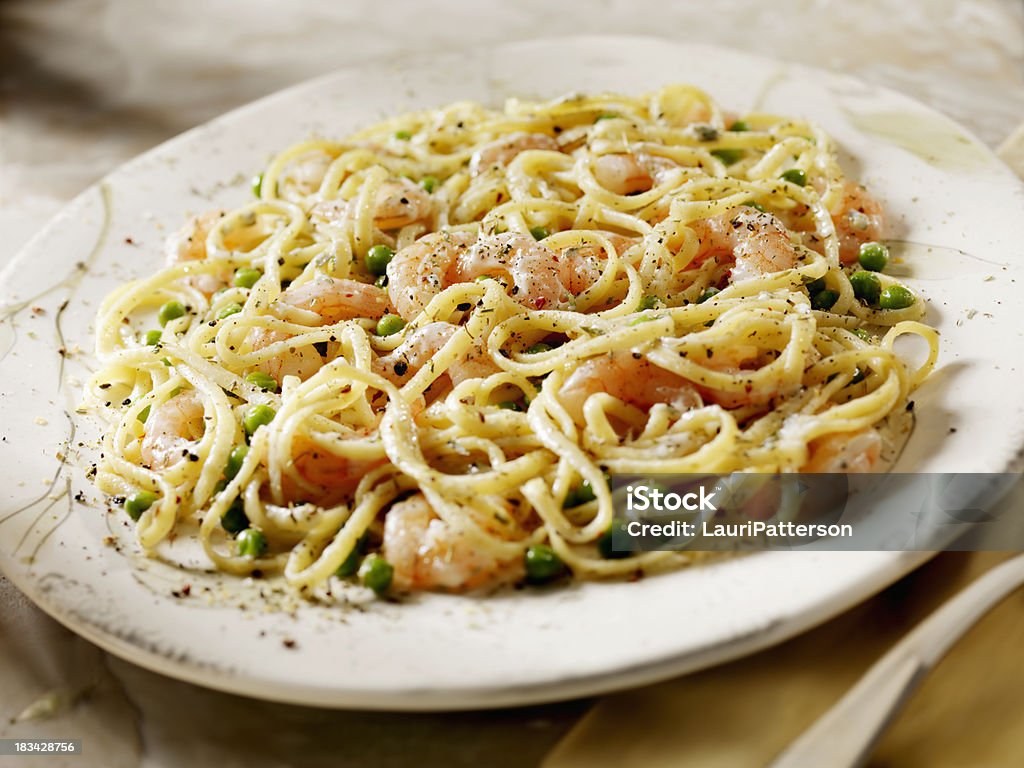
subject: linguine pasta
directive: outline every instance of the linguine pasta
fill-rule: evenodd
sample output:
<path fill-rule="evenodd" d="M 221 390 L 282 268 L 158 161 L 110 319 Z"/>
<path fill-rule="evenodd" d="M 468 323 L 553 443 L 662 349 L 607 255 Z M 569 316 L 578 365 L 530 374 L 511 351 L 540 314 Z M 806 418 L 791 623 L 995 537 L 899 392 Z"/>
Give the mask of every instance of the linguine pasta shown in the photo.
<path fill-rule="evenodd" d="M 843 176 L 831 138 L 812 123 L 762 114 L 727 116 L 704 92 L 673 85 L 646 96 L 571 96 L 544 103 L 511 101 L 499 112 L 466 102 L 398 117 L 337 141 L 315 139 L 292 146 L 273 159 L 260 178 L 255 199 L 231 211 L 207 211 L 169 240 L 166 267 L 111 293 L 97 319 L 98 370 L 86 398 L 109 422 L 96 482 L 105 493 L 124 498 L 142 546 L 151 550 L 191 522 L 215 566 L 235 574 L 279 571 L 303 593 L 360 570 L 375 590 L 474 589 L 528 577 L 542 581 L 564 568 L 581 579 L 683 565 L 694 555 L 659 551 L 618 558 L 601 548 L 614 517 L 606 473 L 877 470 L 899 440 L 886 427 L 936 361 L 937 332 L 921 323 L 925 302 L 883 272 L 882 211 L 866 191 Z M 914 369 L 893 352 L 894 341 L 908 333 L 928 342 L 928 360 Z"/>

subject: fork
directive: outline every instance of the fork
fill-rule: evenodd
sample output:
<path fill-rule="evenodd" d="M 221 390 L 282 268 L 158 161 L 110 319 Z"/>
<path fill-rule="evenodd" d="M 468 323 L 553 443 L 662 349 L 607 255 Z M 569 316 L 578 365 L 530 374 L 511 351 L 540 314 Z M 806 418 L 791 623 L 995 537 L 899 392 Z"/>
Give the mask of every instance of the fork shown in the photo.
<path fill-rule="evenodd" d="M 887 726 L 891 723 L 918 685 L 959 638 L 991 609 L 1024 583 L 1024 555 L 1019 555 L 992 569 L 933 613 L 879 660 L 841 699 L 770 764 L 770 768 L 804 768 L 827 765 L 837 768 L 853 768 L 864 764 Z"/>

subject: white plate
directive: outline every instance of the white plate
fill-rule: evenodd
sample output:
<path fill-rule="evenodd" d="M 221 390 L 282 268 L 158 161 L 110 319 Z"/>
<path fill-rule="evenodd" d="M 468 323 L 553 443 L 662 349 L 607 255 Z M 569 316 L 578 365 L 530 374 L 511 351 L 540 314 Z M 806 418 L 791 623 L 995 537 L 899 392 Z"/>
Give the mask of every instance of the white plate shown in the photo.
<path fill-rule="evenodd" d="M 965 130 L 915 101 L 844 77 L 708 47 L 637 38 L 605 37 L 524 43 L 337 74 L 282 92 L 200 127 L 127 164 L 72 202 L 15 260 L 0 278 L 0 303 L 23 302 L 23 308 L 0 323 L 0 483 L 0 566 L 40 606 L 80 634 L 132 662 L 195 683 L 265 698 L 355 708 L 438 709 L 520 704 L 602 692 L 678 674 L 753 651 L 810 627 L 883 587 L 924 559 L 921 553 L 773 553 L 756 555 L 629 583 L 588 584 L 549 591 L 526 591 L 485 599 L 432 595 L 397 606 L 373 601 L 363 610 L 299 605 L 286 613 L 287 597 L 260 598 L 260 588 L 171 569 L 107 541 L 124 541 L 125 517 L 73 499 L 79 491 L 94 495 L 81 469 L 60 460 L 96 427 L 73 414 L 90 362 L 91 323 L 100 298 L 116 285 L 157 267 L 162 238 L 190 212 L 243 202 L 249 194 L 247 179 L 276 151 L 313 132 L 335 137 L 397 111 L 474 98 L 497 106 L 508 95 L 551 97 L 573 90 L 642 92 L 672 81 L 692 82 L 706 88 L 729 109 L 802 114 L 820 122 L 843 145 L 845 167 L 881 197 L 894 220 L 897 238 L 935 246 L 910 248 L 909 281 L 931 300 L 929 319 L 942 329 L 941 368 L 915 397 L 919 422 L 899 468 L 916 471 L 1000 471 L 1012 463 L 1024 439 L 1024 392 L 1015 368 L 1024 357 L 1018 296 L 1024 288 L 1019 231 L 1023 196 L 1020 182 Z M 171 595 L 187 583 L 192 589 L 186 598 Z"/>

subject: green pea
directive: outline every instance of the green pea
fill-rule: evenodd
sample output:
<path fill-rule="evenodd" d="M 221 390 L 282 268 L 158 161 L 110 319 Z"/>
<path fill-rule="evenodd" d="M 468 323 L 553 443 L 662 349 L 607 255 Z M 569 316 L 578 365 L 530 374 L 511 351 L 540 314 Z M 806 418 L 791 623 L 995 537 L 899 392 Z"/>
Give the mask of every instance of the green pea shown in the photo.
<path fill-rule="evenodd" d="M 881 291 L 878 301 L 881 308 L 888 310 L 896 310 L 908 308 L 914 304 L 916 299 L 913 293 L 906 288 L 900 285 L 890 285 Z"/>
<path fill-rule="evenodd" d="M 217 317 L 218 320 L 222 320 L 227 318 L 242 311 L 242 306 L 237 303 L 232 303 L 227 305 L 218 312 Z"/>
<path fill-rule="evenodd" d="M 710 299 L 719 293 L 720 293 L 720 289 L 713 287 L 709 287 L 701 294 L 696 303 L 702 303 Z"/>
<path fill-rule="evenodd" d="M 151 411 L 151 406 L 147 405 L 137 416 L 138 421 L 144 424 L 147 421 Z"/>
<path fill-rule="evenodd" d="M 252 177 L 251 186 L 254 196 L 260 199 L 264 174 L 262 172 Z"/>
<path fill-rule="evenodd" d="M 735 132 L 745 132 L 751 130 L 750 125 L 746 121 L 742 120 L 735 120 L 730 127 L 729 125 L 729 130 Z"/>
<path fill-rule="evenodd" d="M 254 371 L 246 376 L 245 380 L 251 384 L 263 390 L 268 391 L 276 392 L 278 388 L 278 383 L 275 378 L 261 371 Z"/>
<path fill-rule="evenodd" d="M 811 297 L 811 305 L 813 309 L 825 311 L 831 309 L 839 298 L 838 292 L 826 289 L 818 292 Z"/>
<path fill-rule="evenodd" d="M 259 529 L 250 527 L 241 531 L 236 538 L 236 548 L 239 555 L 245 557 L 259 557 L 266 553 L 268 547 L 268 543 L 265 535 Z"/>
<path fill-rule="evenodd" d="M 244 510 L 244 503 L 240 497 L 235 499 L 228 509 L 221 517 L 221 525 L 226 532 L 232 535 L 236 535 L 250 527 L 250 522 Z"/>
<path fill-rule="evenodd" d="M 265 405 L 257 405 L 250 408 L 244 417 L 243 421 L 243 425 L 247 435 L 251 437 L 259 427 L 269 424 L 277 414 L 274 409 Z"/>
<path fill-rule="evenodd" d="M 579 505 L 579 502 L 577 498 L 577 490 L 575 487 L 569 489 L 563 501 L 563 509 L 571 508 Z"/>
<path fill-rule="evenodd" d="M 334 573 L 340 578 L 347 578 L 356 574 L 362 559 L 362 555 L 367 542 L 367 535 L 364 534 L 355 544 L 353 548 L 346 558 Z"/>
<path fill-rule="evenodd" d="M 861 328 L 857 328 L 850 331 L 861 339 L 867 342 L 873 341 L 872 336 L 869 332 Z"/>
<path fill-rule="evenodd" d="M 427 193 L 432 193 L 438 185 L 439 181 L 436 177 L 429 175 L 421 178 L 420 184 Z"/>
<path fill-rule="evenodd" d="M 233 282 L 236 287 L 244 288 L 248 289 L 253 287 L 256 283 L 262 277 L 262 273 L 258 269 L 247 267 L 238 269 L 235 274 Z"/>
<path fill-rule="evenodd" d="M 801 187 L 805 186 L 807 181 L 806 172 L 801 169 L 790 169 L 781 174 L 780 178 Z"/>
<path fill-rule="evenodd" d="M 145 345 L 154 346 L 160 342 L 162 337 L 162 331 L 158 330 L 150 330 L 146 332 L 145 339 Z"/>
<path fill-rule="evenodd" d="M 709 153 L 722 161 L 726 166 L 731 165 L 737 162 L 743 157 L 744 153 L 742 150 L 736 149 L 724 149 L 719 149 L 713 150 Z"/>
<path fill-rule="evenodd" d="M 386 245 L 382 244 L 378 244 L 370 248 L 367 253 L 365 259 L 367 269 L 374 275 L 382 275 L 386 273 L 386 268 L 391 261 L 394 255 L 394 251 Z"/>
<path fill-rule="evenodd" d="M 383 595 L 389 588 L 393 578 L 394 568 L 385 558 L 377 554 L 372 554 L 364 559 L 358 570 L 358 574 L 362 583 L 378 595 Z"/>
<path fill-rule="evenodd" d="M 616 530 L 624 533 L 627 521 L 622 519 L 616 518 L 610 527 L 601 537 L 598 541 L 598 548 L 601 555 L 604 559 L 620 559 L 629 557 L 631 553 L 627 551 L 616 550 L 614 547 L 614 534 Z"/>
<path fill-rule="evenodd" d="M 596 499 L 596 495 L 590 483 L 588 480 L 584 480 L 578 487 L 576 493 L 578 504 L 582 504 L 587 503 Z"/>
<path fill-rule="evenodd" d="M 376 332 L 378 336 L 386 337 L 401 332 L 406 324 L 405 320 L 398 315 L 386 314 L 380 318 L 376 326 Z"/>
<path fill-rule="evenodd" d="M 576 507 L 589 502 L 595 500 L 596 496 L 589 481 L 585 480 L 569 491 L 563 504 L 564 508 Z"/>
<path fill-rule="evenodd" d="M 411 131 L 405 130 L 399 130 L 394 133 L 394 137 L 399 140 L 406 141 L 410 140 L 413 135 Z"/>
<path fill-rule="evenodd" d="M 533 584 L 541 584 L 552 581 L 562 575 L 565 571 L 565 565 L 551 547 L 544 545 L 535 545 L 527 548 L 524 557 L 527 582 Z"/>
<path fill-rule="evenodd" d="M 127 498 L 124 503 L 124 509 L 133 521 L 138 521 L 143 513 L 151 507 L 159 497 L 155 494 L 148 491 L 138 491 Z"/>
<path fill-rule="evenodd" d="M 869 242 L 861 245 L 859 251 L 858 259 L 860 264 L 864 269 L 875 272 L 881 272 L 887 264 L 889 259 L 889 250 L 885 245 L 875 242 Z"/>
<path fill-rule="evenodd" d="M 186 308 L 181 302 L 175 301 L 169 301 L 159 308 L 158 315 L 158 320 L 161 326 L 165 326 L 170 321 L 181 317 L 186 314 Z"/>
<path fill-rule="evenodd" d="M 660 304 L 661 301 L 659 297 L 652 295 L 647 295 L 642 297 L 638 305 L 637 311 L 643 311 L 657 308 Z"/>
<path fill-rule="evenodd" d="M 805 284 L 805 286 L 809 295 L 812 296 L 826 288 L 826 282 L 824 277 L 812 280 L 812 281 Z"/>
<path fill-rule="evenodd" d="M 869 304 L 874 304 L 878 301 L 881 290 L 881 285 L 879 280 L 875 274 L 869 271 L 862 270 L 853 273 L 849 278 L 854 291 L 855 296 L 862 301 Z"/>
<path fill-rule="evenodd" d="M 235 446 L 229 455 L 227 463 L 224 472 L 225 477 L 229 480 L 233 479 L 237 475 L 241 468 L 249 451 L 249 446 L 242 444 Z"/>
<path fill-rule="evenodd" d="M 530 227 L 530 233 L 536 241 L 542 240 L 546 238 L 550 235 L 550 231 L 546 227 L 540 226 Z"/>
<path fill-rule="evenodd" d="M 552 350 L 552 346 L 543 342 L 538 342 L 525 349 L 523 353 L 530 354 L 536 354 Z"/>
<path fill-rule="evenodd" d="M 766 212 L 765 206 L 754 200 L 749 200 L 742 204 L 753 208 L 762 213 Z"/>
<path fill-rule="evenodd" d="M 358 570 L 361 560 L 361 554 L 357 548 L 354 548 L 340 565 L 336 571 L 336 575 L 340 578 L 347 578 L 356 574 Z"/>
<path fill-rule="evenodd" d="M 522 406 L 518 403 L 514 401 L 502 401 L 497 404 L 500 409 L 510 410 L 519 412 L 523 411 Z"/>

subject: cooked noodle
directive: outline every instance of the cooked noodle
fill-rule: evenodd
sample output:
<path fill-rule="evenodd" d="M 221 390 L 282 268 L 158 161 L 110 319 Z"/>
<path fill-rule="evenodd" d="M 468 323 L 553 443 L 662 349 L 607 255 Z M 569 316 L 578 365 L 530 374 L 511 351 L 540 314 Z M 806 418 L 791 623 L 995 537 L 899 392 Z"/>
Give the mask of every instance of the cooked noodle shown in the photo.
<path fill-rule="evenodd" d="M 195 219 L 169 245 L 169 265 L 110 294 L 98 314 L 96 351 L 102 364 L 87 398 L 110 421 L 96 482 L 109 495 L 155 494 L 136 525 L 142 547 L 154 549 L 187 520 L 197 520 L 205 551 L 218 568 L 237 574 L 282 570 L 291 584 L 305 592 L 326 583 L 358 547 L 384 550 L 400 587 L 465 589 L 518 578 L 527 547 L 549 545 L 578 579 L 684 564 L 694 556 L 666 551 L 605 559 L 596 544 L 613 523 L 613 505 L 604 473 L 844 470 L 876 466 L 879 430 L 933 367 L 938 334 L 923 323 L 924 301 L 904 291 L 901 309 L 858 298 L 851 282 L 857 247 L 877 233 L 878 205 L 843 177 L 832 140 L 814 124 L 755 113 L 737 123 L 694 87 L 672 86 L 645 97 L 575 96 L 544 103 L 511 102 L 498 112 L 468 102 L 394 118 L 338 142 L 319 139 L 296 144 L 270 161 L 252 202 Z M 241 555 L 223 520 L 232 515 L 264 536 L 267 552 Z M 893 342 L 905 333 L 922 337 L 930 347 L 927 362 L 914 370 L 893 352 Z M 259 404 L 273 408 L 273 419 L 253 432 L 245 458 L 245 420 Z M 161 338 L 145 338 L 158 307 L 178 301 L 185 313 L 165 312 Z M 394 249 L 386 280 L 367 269 L 372 247 L 379 264 Z M 862 455 L 844 455 L 842 446 L 870 440 Z M 901 287 L 886 274 L 876 274 L 880 288 Z M 387 517 L 403 503 L 410 522 Z M 595 498 L 577 496 L 585 481 Z"/>

